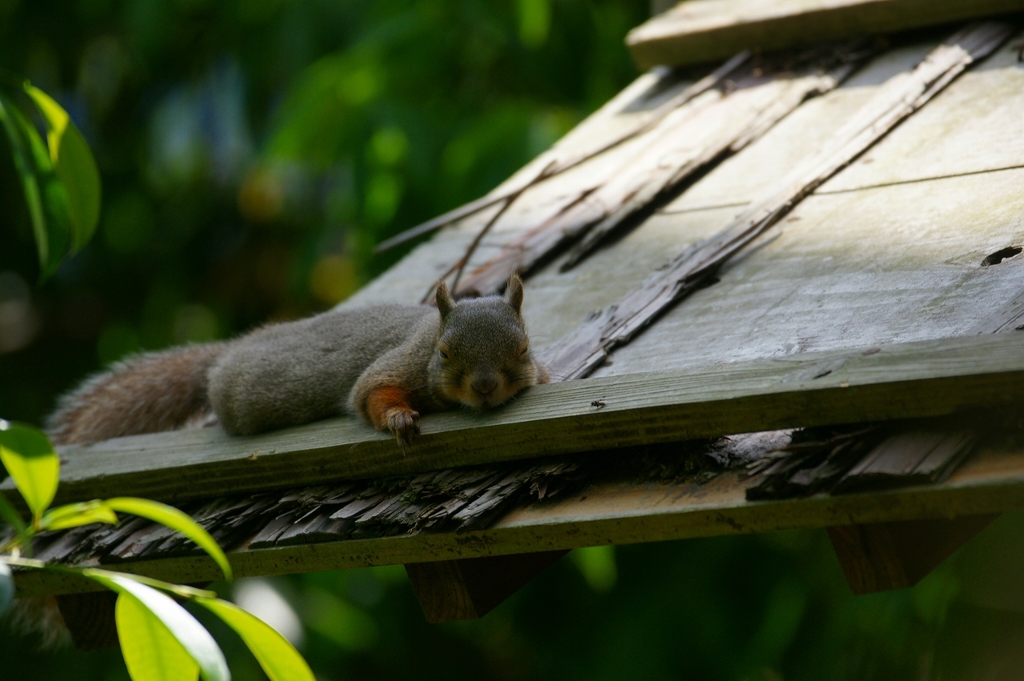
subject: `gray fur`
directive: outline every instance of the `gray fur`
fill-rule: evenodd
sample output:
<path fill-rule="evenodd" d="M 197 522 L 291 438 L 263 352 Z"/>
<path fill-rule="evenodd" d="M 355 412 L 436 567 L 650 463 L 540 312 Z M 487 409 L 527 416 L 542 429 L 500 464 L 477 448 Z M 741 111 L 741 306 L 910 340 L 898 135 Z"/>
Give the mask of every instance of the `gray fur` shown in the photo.
<path fill-rule="evenodd" d="M 229 342 L 180 348 L 137 356 L 92 379 L 64 398 L 50 422 L 51 435 L 60 443 L 88 442 L 126 435 L 194 427 L 210 422 L 213 412 L 228 432 L 250 434 L 306 423 L 344 413 L 357 413 L 373 423 L 367 408 L 368 397 L 378 388 L 398 389 L 408 403 L 403 425 L 375 423 L 380 428 L 391 428 L 403 441 L 416 432 L 418 413 L 442 410 L 461 403 L 478 409 L 496 406 L 527 386 L 548 380 L 547 372 L 529 356 L 526 330 L 519 310 L 522 300 L 522 283 L 513 275 L 504 295 L 455 302 L 443 282 L 437 286 L 437 308 L 391 304 L 330 311 L 304 320 L 267 326 Z"/>
<path fill-rule="evenodd" d="M 383 354 L 398 347 L 409 339 L 411 328 L 437 326 L 438 312 L 426 306 L 380 305 L 369 307 L 330 311 L 308 319 L 264 327 L 238 340 L 213 366 L 208 373 L 210 402 L 224 427 L 233 434 L 249 434 L 314 421 L 346 412 L 349 394 L 360 375 Z"/>

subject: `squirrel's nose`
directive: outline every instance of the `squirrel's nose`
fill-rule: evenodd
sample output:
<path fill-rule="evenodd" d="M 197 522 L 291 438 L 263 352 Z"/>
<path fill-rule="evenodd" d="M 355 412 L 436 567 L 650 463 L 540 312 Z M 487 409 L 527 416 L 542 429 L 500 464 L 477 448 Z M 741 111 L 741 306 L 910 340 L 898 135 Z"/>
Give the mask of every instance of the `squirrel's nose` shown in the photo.
<path fill-rule="evenodd" d="M 487 396 L 494 392 L 498 382 L 496 377 L 492 375 L 475 376 L 471 384 L 472 389 L 481 396 Z"/>

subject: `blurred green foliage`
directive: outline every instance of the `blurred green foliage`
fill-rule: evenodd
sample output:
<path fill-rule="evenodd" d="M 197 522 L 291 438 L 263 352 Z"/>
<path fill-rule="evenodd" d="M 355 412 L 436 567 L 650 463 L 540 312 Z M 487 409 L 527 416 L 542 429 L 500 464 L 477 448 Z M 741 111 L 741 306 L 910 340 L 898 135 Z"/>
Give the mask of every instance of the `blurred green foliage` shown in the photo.
<path fill-rule="evenodd" d="M 105 189 L 97 238 L 37 291 L 26 286 L 38 278 L 29 214 L 5 139 L 0 145 L 0 412 L 10 419 L 39 422 L 60 392 L 89 372 L 130 352 L 223 337 L 271 319 L 295 318 L 337 303 L 402 254 L 371 255 L 372 246 L 383 238 L 486 192 L 607 99 L 635 75 L 621 41 L 625 31 L 645 18 L 645 5 L 621 0 L 588 3 L 518 0 L 479 2 L 280 0 L 0 1 L 0 69 L 25 76 L 65 107 L 95 152 Z"/>
<path fill-rule="evenodd" d="M 370 255 L 377 241 L 487 192 L 636 76 L 622 43 L 625 32 L 645 18 L 649 6 L 638 0 L 447 0 L 0 0 L 0 68 L 25 75 L 67 109 L 97 155 L 105 197 L 96 238 L 40 288 L 29 213 L 5 142 L 0 142 L 0 415 L 39 424 L 62 392 L 88 373 L 133 351 L 225 337 L 269 319 L 293 318 L 335 304 L 402 254 Z M 1019 517 L 1008 517 L 990 532 L 964 568 L 946 565 L 912 590 L 857 598 L 850 596 L 824 532 L 798 532 L 595 549 L 575 553 L 479 622 L 426 625 L 400 566 L 240 582 L 232 587 L 240 604 L 265 617 L 299 646 L 320 679 L 380 678 L 457 679 L 1015 679 L 1024 664 L 1024 571 L 994 571 L 992 565 L 1024 566 Z M 0 640 L 5 679 L 126 680 L 119 653 L 34 652 L 31 636 L 5 633 Z M 194 612 L 223 643 L 236 679 L 264 678 L 241 641 L 211 615 Z"/>

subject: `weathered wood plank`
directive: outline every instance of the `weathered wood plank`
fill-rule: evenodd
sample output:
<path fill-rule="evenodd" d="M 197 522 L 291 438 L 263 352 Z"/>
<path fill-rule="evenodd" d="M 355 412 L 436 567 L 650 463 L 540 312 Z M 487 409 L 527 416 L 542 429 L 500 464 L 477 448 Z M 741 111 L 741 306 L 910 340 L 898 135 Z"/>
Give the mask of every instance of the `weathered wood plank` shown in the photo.
<path fill-rule="evenodd" d="M 694 294 L 685 304 L 668 311 L 653 327 L 616 352 L 614 366 L 602 366 L 595 375 L 610 375 L 846 346 L 853 337 L 858 345 L 964 334 L 984 315 L 1024 289 L 1016 258 L 982 271 L 977 265 L 989 254 L 1024 237 L 1024 200 L 1017 188 L 1023 176 L 1011 172 L 882 188 L 845 195 L 810 195 L 770 234 L 718 274 L 722 282 Z M 754 144 L 722 163 L 667 207 L 614 245 L 567 273 L 551 266 L 529 278 L 524 311 L 539 348 L 568 333 L 592 310 L 608 307 L 635 288 L 672 253 L 714 234 L 744 210 L 745 204 L 777 184 L 779 172 L 805 161 L 892 76 L 912 68 L 927 54 L 928 46 L 918 45 L 886 53 L 865 66 L 835 91 L 806 102 Z M 700 208 L 738 200 L 741 205 L 710 209 Z M 949 87 L 954 88 L 975 74 L 973 68 Z M 929 111 L 937 99 L 913 116 L 910 121 Z M 901 135 L 907 121 L 889 135 Z"/>
<path fill-rule="evenodd" d="M 825 40 L 838 40 L 866 34 L 886 33 L 1018 11 L 1024 8 L 1020 0 L 975 0 L 971 2 L 947 0 L 689 0 L 630 31 L 626 40 L 634 60 L 642 69 L 661 64 L 676 65 L 717 60 L 742 49 L 766 51 L 806 46 Z"/>
<path fill-rule="evenodd" d="M 898 74 L 911 71 L 935 47 L 934 42 L 909 45 L 886 51 L 871 60 L 833 91 L 807 101 L 741 153 L 728 158 L 660 210 L 666 214 L 720 206 L 741 206 L 762 198 L 776 186 L 780 176 L 819 152 L 848 119 L 864 106 L 885 82 Z M 898 129 L 890 134 L 900 134 Z"/>
<path fill-rule="evenodd" d="M 618 353 L 615 366 L 599 368 L 598 375 L 754 357 L 810 349 L 848 346 L 851 333 L 857 345 L 963 334 L 980 312 L 1009 298 L 1024 286 L 1009 276 L 1017 261 L 1008 261 L 982 276 L 974 276 L 966 256 L 978 252 L 978 260 L 1013 240 L 1021 201 L 1008 175 L 884 190 L 821 201 L 812 194 L 779 230 L 778 239 L 730 268 L 722 283 L 700 292 Z M 686 212 L 654 216 L 607 253 L 601 252 L 568 274 L 544 269 L 528 281 L 525 314 L 538 348 L 569 332 L 591 310 L 606 307 L 637 286 L 674 251 L 713 234 L 743 209 L 693 210 L 736 199 L 745 204 L 777 182 L 779 169 L 791 168 L 813 152 L 892 75 L 909 69 L 926 54 L 928 46 L 919 45 L 888 52 L 868 64 L 834 92 L 808 101 L 751 146 L 719 166 L 668 207 Z M 471 221 L 444 231 L 355 295 L 350 304 L 417 301 L 464 249 L 480 224 Z M 481 249 L 477 263 L 485 261 L 508 236 L 503 231 Z M 972 207 L 971 195 L 983 197 L 993 214 L 982 214 Z M 868 270 L 881 294 L 863 295 Z M 620 113 L 601 124 L 610 126 L 637 113 Z M 965 74 L 950 87 L 957 88 L 987 62 Z M 926 115 L 937 100 L 910 119 Z M 526 207 L 534 201 L 525 195 L 519 200 Z M 799 260 L 785 252 L 797 247 Z M 903 135 L 906 123 L 892 134 Z"/>
<path fill-rule="evenodd" d="M 787 81 L 783 90 L 771 103 L 761 106 L 756 116 L 739 136 L 734 137 L 728 145 L 709 143 L 712 135 L 703 135 L 703 154 L 693 155 L 692 147 L 685 150 L 689 158 L 684 162 L 679 159 L 671 159 L 665 140 L 659 140 L 659 166 L 663 172 L 633 180 L 633 185 L 626 194 L 627 198 L 609 212 L 596 224 L 588 230 L 581 241 L 572 248 L 561 266 L 564 270 L 573 267 L 595 250 L 609 235 L 619 229 L 625 221 L 649 205 L 660 195 L 674 190 L 695 171 L 708 165 L 716 157 L 725 153 L 736 154 L 758 139 L 801 105 L 805 100 L 830 92 L 860 65 L 858 59 L 848 59 L 839 67 L 829 72 L 810 75 Z"/>
<path fill-rule="evenodd" d="M 566 553 L 566 549 L 535 553 L 419 563 L 406 563 L 405 568 L 426 620 L 431 623 L 478 619 L 492 610 L 514 593 L 538 576 Z"/>
<path fill-rule="evenodd" d="M 836 526 L 999 513 L 1024 507 L 1024 457 L 1018 448 L 990 445 L 977 452 L 945 482 L 878 493 L 814 497 L 763 502 L 746 502 L 744 490 L 756 480 L 738 473 L 723 474 L 703 485 L 654 483 L 626 485 L 618 481 L 590 486 L 574 496 L 513 511 L 489 529 L 462 533 L 428 533 L 233 552 L 229 555 L 236 576 L 264 576 L 381 565 L 449 560 L 605 545 Z M 180 583 L 199 583 L 221 578 L 217 566 L 205 555 L 125 563 L 118 568 Z M 17 590 L 24 596 L 96 590 L 95 584 L 54 573 L 17 573 Z"/>
<path fill-rule="evenodd" d="M 587 152 L 629 135 L 639 129 L 646 130 L 652 121 L 662 118 L 667 105 L 677 108 L 705 88 L 694 82 L 679 79 L 667 69 L 657 69 L 645 74 L 577 126 L 555 144 L 552 151 L 557 157 L 567 157 Z M 518 234 L 552 217 L 611 175 L 650 142 L 646 135 L 639 135 L 592 159 L 526 191 L 494 228 L 470 262 L 469 270 L 481 265 L 497 253 L 498 249 Z M 490 218 L 495 208 L 493 207 L 449 227 L 434 237 L 432 241 L 420 245 L 400 262 L 356 293 L 345 305 L 416 301 L 435 283 Z M 535 174 L 551 160 L 543 155 L 516 173 L 494 191 L 500 193 L 520 185 Z M 738 64 L 724 64 L 719 75 L 725 75 Z"/>
<path fill-rule="evenodd" d="M 953 35 L 903 78 L 893 78 L 835 135 L 819 154 L 797 168 L 780 183 L 780 189 L 747 211 L 711 239 L 688 248 L 671 260 L 667 267 L 648 278 L 643 285 L 600 314 L 585 321 L 573 332 L 545 350 L 542 357 L 554 377 L 564 380 L 588 375 L 616 348 L 629 342 L 667 309 L 708 280 L 723 264 L 784 217 L 796 204 L 886 134 L 901 121 L 922 107 L 974 61 L 988 55 L 1010 37 L 1009 25 L 992 22 L 966 28 Z"/>
<path fill-rule="evenodd" d="M 1017 34 L 1002 49 L 971 69 L 938 96 L 928 106 L 845 170 L 820 188 L 819 193 L 855 190 L 861 188 L 982 172 L 1024 166 L 1024 121 L 1019 113 L 1024 107 L 1024 63 L 1019 60 L 1021 34 Z"/>
<path fill-rule="evenodd" d="M 992 522 L 998 514 L 987 514 L 949 519 L 933 519 L 854 525 L 828 528 L 829 537 L 852 592 L 857 595 L 913 586 L 959 548 Z"/>
<path fill-rule="evenodd" d="M 471 272 L 461 287 L 487 293 L 498 291 L 513 271 L 527 274 L 594 228 L 597 232 L 593 241 L 586 242 L 571 258 L 581 258 L 609 233 L 661 194 L 681 184 L 700 170 L 743 148 L 796 108 L 807 98 L 830 90 L 847 77 L 867 54 L 852 47 L 824 51 L 803 65 L 796 76 L 785 71 L 777 64 L 765 63 L 748 68 L 729 91 L 711 90 L 679 107 L 663 118 L 644 137 L 645 147 L 618 166 L 599 183 L 592 186 L 573 203 L 549 219 L 535 222 L 533 228 L 507 243 L 502 252 Z"/>
<path fill-rule="evenodd" d="M 1024 170 L 1016 170 L 806 198 L 773 233 L 752 247 L 749 256 L 735 260 L 718 273 L 721 282 L 693 294 L 685 303 L 662 316 L 654 326 L 615 353 L 613 365 L 599 368 L 596 377 L 686 367 L 856 345 L 884 344 L 983 332 L 979 326 L 989 318 L 1004 319 L 1003 307 L 1024 291 L 1024 258 L 1018 256 L 989 267 L 980 265 L 987 255 L 1011 245 L 1024 245 Z M 728 215 L 730 208 L 656 217 L 610 251 L 600 253 L 560 283 L 546 273 L 531 280 L 526 300 L 532 331 L 546 337 L 560 337 L 572 321 L 571 301 L 548 302 L 600 277 L 617 280 L 628 266 L 634 283 L 666 247 L 675 228 L 687 239 L 694 226 L 707 231 L 716 216 Z M 586 292 L 578 315 L 603 303 L 599 292 Z M 622 295 L 616 282 L 604 284 L 605 301 Z M 561 316 L 548 320 L 545 313 L 550 305 Z"/>
<path fill-rule="evenodd" d="M 818 194 L 932 179 L 1024 166 L 1024 123 L 1018 113 L 1024 105 L 1024 64 L 1017 61 L 1019 34 L 986 60 L 972 67 L 923 109 L 817 190 Z M 926 46 L 914 45 L 889 51 L 876 58 L 831 93 L 810 100 L 743 152 L 727 160 L 661 210 L 670 213 L 710 207 L 747 204 L 773 185 L 779 170 L 792 167 L 819 147 L 868 98 L 880 82 L 921 60 Z"/>
<path fill-rule="evenodd" d="M 59 502 L 129 494 L 171 501 L 370 477 L 375 477 L 550 455 L 782 428 L 944 415 L 963 408 L 993 406 L 1024 400 L 1024 335 L 998 334 L 838 352 L 717 365 L 694 370 L 640 374 L 539 386 L 510 405 L 487 413 L 449 412 L 424 417 L 421 436 L 407 453 L 395 445 L 393 439 L 352 418 L 341 418 L 253 437 L 231 437 L 218 428 L 122 438 L 87 446 L 67 446 L 60 450 L 63 461 Z M 8 479 L 0 488 L 11 492 L 12 484 Z"/>

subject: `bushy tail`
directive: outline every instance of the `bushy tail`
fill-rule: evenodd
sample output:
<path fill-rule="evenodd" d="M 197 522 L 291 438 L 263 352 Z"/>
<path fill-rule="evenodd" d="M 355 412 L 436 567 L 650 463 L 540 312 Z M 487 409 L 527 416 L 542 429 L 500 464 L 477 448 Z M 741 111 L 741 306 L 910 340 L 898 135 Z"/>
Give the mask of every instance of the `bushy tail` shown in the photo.
<path fill-rule="evenodd" d="M 88 443 L 122 436 L 166 431 L 201 425 L 214 418 L 207 396 L 207 370 L 227 347 L 229 343 L 213 343 L 138 355 L 113 365 L 110 369 L 87 380 L 78 388 L 62 397 L 56 410 L 47 423 L 48 433 L 55 444 Z"/>
<path fill-rule="evenodd" d="M 113 365 L 110 369 L 87 380 L 78 388 L 62 397 L 55 413 L 49 419 L 46 430 L 55 444 L 88 443 L 128 435 L 158 432 L 203 425 L 215 418 L 208 402 L 206 373 L 229 343 L 214 343 L 139 355 Z M 3 620 L 8 626 L 23 633 L 36 632 L 40 635 L 43 647 L 51 647 L 71 641 L 57 598 L 52 597 L 20 598 Z M 116 635 L 112 629 L 108 632 L 79 632 L 107 642 L 116 642 Z M 97 646 L 83 641 L 75 639 L 76 645 L 89 649 Z"/>

